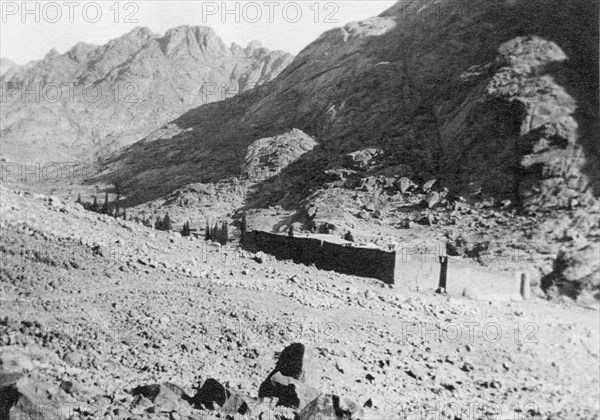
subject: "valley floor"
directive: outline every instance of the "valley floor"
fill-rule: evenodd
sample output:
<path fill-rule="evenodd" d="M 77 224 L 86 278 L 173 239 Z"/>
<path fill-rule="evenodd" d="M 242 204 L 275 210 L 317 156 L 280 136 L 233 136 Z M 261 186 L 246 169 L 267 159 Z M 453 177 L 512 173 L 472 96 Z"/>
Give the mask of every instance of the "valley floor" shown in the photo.
<path fill-rule="evenodd" d="M 302 342 L 315 350 L 311 384 L 324 392 L 345 396 L 368 406 L 371 417 L 378 419 L 591 419 L 599 417 L 599 319 L 597 309 L 537 300 L 526 302 L 479 301 L 412 291 L 400 284 L 391 289 L 377 281 L 318 270 L 311 267 L 266 258 L 261 262 L 239 252 L 224 253 L 202 241 L 183 238 L 178 234 L 153 231 L 135 223 L 115 220 L 45 196 L 30 196 L 1 187 L 2 260 L 0 290 L 0 349 L 5 373 L 9 367 L 23 371 L 43 398 L 62 407 L 80 407 L 69 411 L 67 418 L 208 418 L 206 413 L 185 406 L 168 411 L 135 406 L 130 390 L 139 385 L 172 381 L 192 395 L 192 387 L 211 377 L 250 398 L 257 398 L 258 387 L 275 365 L 275 354 L 292 342 Z"/>

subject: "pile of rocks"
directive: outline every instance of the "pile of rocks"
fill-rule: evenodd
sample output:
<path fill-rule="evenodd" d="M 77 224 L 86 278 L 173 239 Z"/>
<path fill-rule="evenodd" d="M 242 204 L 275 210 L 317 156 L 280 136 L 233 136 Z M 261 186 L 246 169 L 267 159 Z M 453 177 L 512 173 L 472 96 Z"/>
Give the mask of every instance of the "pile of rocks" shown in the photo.
<path fill-rule="evenodd" d="M 347 398 L 324 393 L 314 386 L 315 374 L 312 351 L 300 343 L 292 343 L 281 352 L 275 367 L 260 386 L 257 398 L 244 395 L 231 389 L 214 378 L 209 378 L 199 383 L 193 396 L 187 394 L 183 388 L 172 383 L 151 384 L 138 386 L 129 391 L 130 396 L 121 399 L 121 404 L 102 407 L 95 404 L 78 404 L 70 394 L 75 385 L 71 383 L 62 383 L 57 387 L 40 381 L 37 377 L 33 363 L 22 355 L 4 353 L 0 359 L 0 418 L 7 419 L 35 418 L 43 420 L 53 418 L 90 418 L 108 414 L 138 419 L 149 418 L 173 419 L 188 418 L 197 418 L 198 412 L 212 411 L 218 418 L 233 418 L 238 415 L 248 419 L 293 419 L 306 420 L 318 418 L 325 419 L 364 419 L 366 415 L 364 408 Z M 65 408 L 70 412 L 65 416 Z"/>

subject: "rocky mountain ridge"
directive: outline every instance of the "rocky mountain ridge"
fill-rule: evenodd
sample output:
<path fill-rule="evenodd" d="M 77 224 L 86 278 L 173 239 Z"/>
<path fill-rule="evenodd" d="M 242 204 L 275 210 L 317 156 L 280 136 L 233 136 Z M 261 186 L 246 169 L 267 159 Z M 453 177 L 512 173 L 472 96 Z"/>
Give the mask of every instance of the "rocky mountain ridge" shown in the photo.
<path fill-rule="evenodd" d="M 293 57 L 281 51 L 269 51 L 253 41 L 245 49 L 235 44 L 227 47 L 211 28 L 182 26 L 168 30 L 163 36 L 152 33 L 148 28 L 140 27 L 99 47 L 80 42 L 63 55 L 52 49 L 42 60 L 4 72 L 1 80 L 7 99 L 1 113 L 3 148 L 3 158 L 8 161 L 27 162 L 49 162 L 92 158 L 133 142 L 193 107 L 230 97 L 274 78 L 287 66 Z"/>

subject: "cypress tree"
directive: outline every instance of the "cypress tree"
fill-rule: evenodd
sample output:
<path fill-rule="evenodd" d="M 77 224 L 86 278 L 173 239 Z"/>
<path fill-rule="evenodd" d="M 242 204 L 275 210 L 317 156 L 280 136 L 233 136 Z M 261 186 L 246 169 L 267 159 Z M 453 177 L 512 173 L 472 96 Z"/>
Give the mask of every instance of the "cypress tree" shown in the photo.
<path fill-rule="evenodd" d="M 100 211 L 101 214 L 108 214 L 109 212 L 109 204 L 108 193 L 106 192 L 105 194 L 105 198 L 104 203 Z"/>
<path fill-rule="evenodd" d="M 163 229 L 163 230 L 168 231 L 172 230 L 172 222 L 169 216 L 169 215 L 168 211 L 163 219 L 162 225 Z"/>
<path fill-rule="evenodd" d="M 211 235 L 209 222 L 207 218 L 206 220 L 205 229 L 205 240 L 207 241 L 211 239 Z"/>
<path fill-rule="evenodd" d="M 118 217 L 120 208 L 119 207 L 120 198 L 120 193 L 117 193 L 116 202 L 116 213 L 115 217 Z"/>
<path fill-rule="evenodd" d="M 222 245 L 226 245 L 228 241 L 228 226 L 226 222 L 223 222 L 222 227 Z"/>
<path fill-rule="evenodd" d="M 98 212 L 99 208 L 98 207 L 97 197 L 95 196 L 94 195 L 93 205 L 92 203 L 91 210 L 94 212 Z"/>
<path fill-rule="evenodd" d="M 245 211 L 242 216 L 241 225 L 240 229 L 242 234 L 246 233 L 247 231 L 247 219 Z"/>
<path fill-rule="evenodd" d="M 82 194 L 78 193 L 78 197 L 76 202 L 79 204 L 82 204 L 81 195 Z"/>
<path fill-rule="evenodd" d="M 124 209 L 123 212 L 123 220 L 127 220 L 126 209 Z"/>
<path fill-rule="evenodd" d="M 190 231 L 189 224 L 186 220 L 186 222 L 184 222 L 181 232 L 181 235 L 184 237 L 189 237 L 190 235 Z"/>
<path fill-rule="evenodd" d="M 288 231 L 288 237 L 289 237 L 293 238 L 294 236 L 294 229 L 293 225 L 290 225 Z"/>
<path fill-rule="evenodd" d="M 215 222 L 213 229 L 211 232 L 211 240 L 217 242 L 219 242 L 220 238 L 220 234 L 218 224 L 219 223 Z"/>

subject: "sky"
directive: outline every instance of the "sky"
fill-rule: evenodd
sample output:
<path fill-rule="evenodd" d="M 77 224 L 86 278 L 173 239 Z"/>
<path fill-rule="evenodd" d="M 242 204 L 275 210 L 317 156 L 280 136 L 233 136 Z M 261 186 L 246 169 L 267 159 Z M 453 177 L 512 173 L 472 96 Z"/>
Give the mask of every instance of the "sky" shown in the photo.
<path fill-rule="evenodd" d="M 267 48 L 296 54 L 326 30 L 377 15 L 393 5 L 395 1 L 364 0 L 322 1 L 305 0 L 287 1 L 264 0 L 250 1 L 96 1 L 10 1 L 0 0 L 0 56 L 21 64 L 42 58 L 53 48 L 63 54 L 79 41 L 97 45 L 101 45 L 130 31 L 138 26 L 144 26 L 161 35 L 168 29 L 182 25 L 196 25 L 211 26 L 227 44 L 233 42 L 245 46 L 251 41 L 258 40 Z"/>

